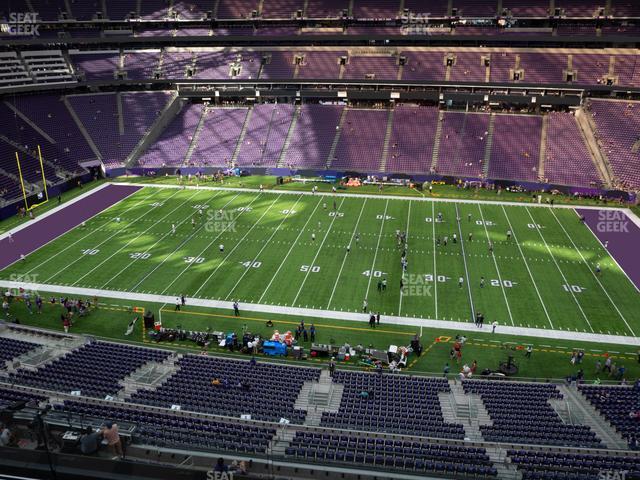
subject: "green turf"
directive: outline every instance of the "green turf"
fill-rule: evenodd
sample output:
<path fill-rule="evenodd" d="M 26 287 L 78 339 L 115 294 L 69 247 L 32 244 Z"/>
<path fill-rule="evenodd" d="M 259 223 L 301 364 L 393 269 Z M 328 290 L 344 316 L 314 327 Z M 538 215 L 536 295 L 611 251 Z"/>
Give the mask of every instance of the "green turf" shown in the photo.
<path fill-rule="evenodd" d="M 640 333 L 637 311 L 640 307 L 640 297 L 630 282 L 572 210 L 500 205 L 374 198 L 223 191 L 146 188 L 30 255 L 27 260 L 1 271 L 1 279 L 26 280 L 34 283 L 74 286 L 202 298 L 356 312 L 367 298 L 370 309 L 389 315 L 471 322 L 472 312 L 482 311 L 488 324 L 495 320 L 504 325 L 627 335 Z M 408 268 L 402 295 L 399 287 L 401 278 L 400 251 L 395 238 L 396 229 L 408 231 Z M 376 287 L 382 278 L 387 278 L 388 290 L 381 294 Z M 448 246 L 435 247 L 435 238 L 449 237 Z M 597 262 L 602 265 L 602 277 L 596 278 L 592 269 Z M 509 242 L 505 236 L 509 228 L 515 235 Z M 439 211 L 444 221 L 433 222 Z M 225 244 L 224 254 L 218 251 L 218 244 Z M 171 224 L 176 224 L 176 234 L 171 233 Z M 480 286 L 480 278 L 485 276 L 485 287 Z M 489 252 L 489 238 L 495 249 Z M 455 232 L 459 242 L 451 242 Z"/>
<path fill-rule="evenodd" d="M 632 347 L 561 340 L 522 337 L 516 339 L 512 336 L 476 331 L 468 334 L 461 365 L 476 360 L 480 371 L 485 368 L 496 369 L 498 364 L 512 354 L 519 367 L 518 376 L 537 379 L 562 378 L 574 374 L 583 367 L 587 381 L 599 378 L 603 381 L 613 381 L 611 376 L 595 373 L 595 361 L 603 363 L 606 356 L 611 356 L 615 363 L 626 367 L 626 380 L 632 381 L 640 376 L 640 365 L 637 351 Z M 410 356 L 408 373 L 420 373 L 441 374 L 445 363 L 450 363 L 453 376 L 460 367 L 448 357 L 457 332 L 431 328 L 417 329 L 413 327 L 380 324 L 376 329 L 370 329 L 366 322 L 358 323 L 318 318 L 304 318 L 307 325 L 314 323 L 317 328 L 317 341 L 321 343 L 360 345 L 386 350 L 389 345 L 408 345 L 413 335 L 420 332 L 425 351 L 421 357 Z M 282 332 L 295 329 L 301 317 L 250 312 L 242 312 L 238 319 L 229 310 L 188 307 L 176 313 L 173 308 L 165 307 L 161 316 L 164 327 L 200 331 L 242 332 L 244 326 L 249 331 L 268 337 L 276 330 Z M 165 343 L 145 342 L 141 322 L 130 337 L 125 335 L 129 322 L 139 314 L 132 311 L 133 307 L 139 307 L 153 311 L 159 319 L 160 304 L 102 299 L 98 310 L 85 317 L 76 319 L 70 332 L 78 334 L 84 333 L 114 340 L 139 343 L 189 352 L 200 352 L 200 348 L 190 341 Z M 20 318 L 21 323 L 56 330 L 62 330 L 59 305 L 44 304 L 43 314 L 29 314 L 22 302 L 15 301 L 11 307 L 11 315 Z M 583 350 L 585 354 L 583 365 L 573 365 L 569 362 L 572 350 Z M 341 363 L 341 367 L 362 368 L 361 364 L 355 360 Z M 208 349 L 209 353 L 226 354 L 230 352 L 211 345 Z M 532 345 L 534 350 L 530 360 L 524 356 L 525 345 Z M 324 365 L 327 359 L 309 360 L 305 363 L 312 365 Z M 266 327 L 266 319 L 273 320 L 273 327 Z M 311 343 L 300 342 L 308 349 Z M 51 295 L 43 292 L 45 299 Z"/>
<path fill-rule="evenodd" d="M 491 190 L 476 188 L 463 189 L 453 185 L 434 183 L 430 192 L 426 183 L 422 190 L 406 186 L 385 185 L 381 190 L 378 185 L 363 185 L 359 187 L 342 187 L 337 183 L 328 183 L 324 181 L 316 181 L 312 178 L 305 178 L 306 182 L 296 181 L 290 181 L 278 186 L 276 182 L 276 177 L 253 175 L 245 177 L 225 177 L 223 182 L 215 182 L 209 179 L 198 183 L 201 185 L 234 188 L 258 189 L 260 185 L 269 190 L 281 190 L 310 191 L 315 186 L 321 192 L 330 192 L 334 186 L 341 192 L 346 192 L 352 194 L 361 194 L 385 196 L 389 195 L 415 197 L 486 200 L 507 202 L 534 203 L 533 193 Z M 604 207 L 615 207 L 624 206 L 617 202 L 609 202 L 605 203 L 598 200 L 585 198 L 577 198 L 571 195 L 542 193 L 544 203 L 553 199 L 555 204 L 583 205 L 596 205 Z M 122 182 L 167 185 L 175 185 L 180 184 L 197 185 L 196 177 L 181 180 L 174 176 L 162 176 L 160 177 L 119 177 L 114 180 Z"/>

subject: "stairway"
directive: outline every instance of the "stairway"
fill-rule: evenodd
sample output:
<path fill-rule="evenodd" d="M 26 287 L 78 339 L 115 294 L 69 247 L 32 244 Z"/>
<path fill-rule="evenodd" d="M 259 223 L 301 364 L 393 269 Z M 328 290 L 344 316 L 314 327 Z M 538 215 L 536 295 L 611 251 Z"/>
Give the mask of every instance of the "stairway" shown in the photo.
<path fill-rule="evenodd" d="M 609 449 L 629 450 L 628 443 L 604 417 L 602 417 L 592 404 L 586 400 L 573 386 L 557 385 L 564 397 L 561 405 L 552 405 L 566 423 L 584 425 L 589 426 Z"/>
<path fill-rule="evenodd" d="M 608 159 L 605 153 L 600 147 L 598 142 L 595 136 L 596 128 L 590 114 L 583 109 L 578 109 L 575 113 L 575 117 L 582 134 L 586 145 L 590 153 L 593 162 L 607 188 L 611 188 L 614 179 L 614 175 Z"/>
<path fill-rule="evenodd" d="M 231 160 L 232 165 L 235 165 L 242 145 L 244 141 L 248 127 L 253 111 L 253 107 L 249 107 L 243 125 L 238 141 Z"/>
<path fill-rule="evenodd" d="M 122 97 L 122 93 L 118 92 L 116 95 L 117 114 L 119 134 L 123 136 L 125 132 L 124 125 L 123 110 Z"/>
<path fill-rule="evenodd" d="M 488 177 L 489 169 L 489 164 L 491 155 L 493 138 L 495 121 L 495 114 L 491 114 L 489 124 L 484 156 L 483 163 L 483 177 L 486 178 Z"/>
<path fill-rule="evenodd" d="M 123 164 L 127 167 L 134 165 L 140 157 L 146 150 L 161 134 L 166 127 L 174 118 L 182 108 L 184 104 L 179 99 L 175 92 L 158 116 L 125 160 Z"/>
<path fill-rule="evenodd" d="M 283 146 L 277 162 L 276 164 L 276 168 L 280 168 L 283 167 L 287 152 L 291 142 L 300 114 L 301 110 L 301 106 L 299 104 L 295 109 Z"/>
<path fill-rule="evenodd" d="M 546 143 L 549 121 L 548 115 L 544 115 L 542 119 L 542 125 L 541 138 L 539 158 L 538 173 L 538 180 L 543 182 L 545 178 L 545 171 L 546 149 Z"/>
<path fill-rule="evenodd" d="M 386 167 L 388 158 L 390 141 L 393 127 L 394 109 L 390 108 L 388 112 L 387 124 L 382 153 L 379 171 L 383 172 L 386 171 Z"/>
<path fill-rule="evenodd" d="M 438 120 L 436 128 L 434 144 L 432 155 L 431 172 L 435 172 L 437 167 L 437 163 L 439 154 L 440 144 L 442 135 L 442 131 L 444 120 L 444 112 L 440 111 L 438 115 Z"/>
<path fill-rule="evenodd" d="M 199 139 L 201 133 L 204 128 L 204 124 L 208 113 L 208 106 L 205 105 L 203 109 L 198 123 L 195 130 L 191 141 L 184 158 L 183 163 L 184 165 L 188 165 L 190 161 L 191 157 L 197 146 Z"/>
<path fill-rule="evenodd" d="M 294 405 L 294 409 L 308 411 L 304 424 L 310 426 L 319 426 L 321 422 L 323 412 L 330 412 L 334 413 L 338 412 L 341 403 L 344 386 L 340 384 L 333 383 L 329 374 L 328 370 L 322 370 L 319 381 L 305 382 L 302 387 Z"/>
<path fill-rule="evenodd" d="M 123 401 L 128 399 L 139 390 L 143 390 L 156 389 L 172 376 L 178 372 L 180 368 L 177 364 L 184 355 L 173 353 L 162 362 L 148 362 L 143 365 L 119 382 L 121 389 L 115 398 Z"/>
<path fill-rule="evenodd" d="M 330 167 L 335 156 L 335 154 L 340 138 L 343 127 L 347 114 L 347 107 L 345 107 L 342 112 L 340 118 L 337 130 L 327 159 L 326 166 L 327 170 Z"/>
<path fill-rule="evenodd" d="M 75 111 L 68 100 L 67 96 L 63 96 L 63 102 L 67 108 L 71 116 L 74 120 L 80 131 L 93 152 L 98 160 L 102 161 L 102 157 L 101 153 L 95 144 L 85 128 L 82 122 L 78 117 Z"/>

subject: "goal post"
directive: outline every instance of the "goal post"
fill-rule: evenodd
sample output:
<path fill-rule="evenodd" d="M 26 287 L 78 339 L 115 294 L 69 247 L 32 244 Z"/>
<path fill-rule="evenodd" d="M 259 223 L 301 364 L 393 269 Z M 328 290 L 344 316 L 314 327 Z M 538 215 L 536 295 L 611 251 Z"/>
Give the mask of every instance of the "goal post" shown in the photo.
<path fill-rule="evenodd" d="M 26 211 L 29 211 L 48 202 L 49 199 L 46 179 L 40 145 L 37 146 L 38 156 L 38 160 L 40 167 L 43 185 L 43 191 L 38 194 L 38 202 L 31 205 L 29 205 L 24 179 L 19 153 L 16 151 L 15 153 L 21 189 Z"/>

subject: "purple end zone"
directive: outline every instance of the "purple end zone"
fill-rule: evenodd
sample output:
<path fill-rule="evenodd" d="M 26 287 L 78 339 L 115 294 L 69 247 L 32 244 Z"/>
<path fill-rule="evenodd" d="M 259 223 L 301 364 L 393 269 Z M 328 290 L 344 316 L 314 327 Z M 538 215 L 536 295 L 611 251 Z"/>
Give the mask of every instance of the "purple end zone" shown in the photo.
<path fill-rule="evenodd" d="M 621 211 L 609 210 L 575 209 L 579 214 L 584 216 L 586 224 L 602 243 L 608 242 L 607 249 L 638 289 L 640 289 L 640 262 L 638 258 L 638 245 L 640 245 L 640 228 Z"/>
<path fill-rule="evenodd" d="M 109 185 L 94 192 L 86 197 L 67 206 L 41 219 L 35 221 L 20 230 L 13 233 L 13 243 L 6 237 L 0 240 L 0 269 L 3 269 L 20 259 L 21 254 L 27 255 L 79 225 L 85 221 L 139 190 L 142 187 L 134 186 Z"/>

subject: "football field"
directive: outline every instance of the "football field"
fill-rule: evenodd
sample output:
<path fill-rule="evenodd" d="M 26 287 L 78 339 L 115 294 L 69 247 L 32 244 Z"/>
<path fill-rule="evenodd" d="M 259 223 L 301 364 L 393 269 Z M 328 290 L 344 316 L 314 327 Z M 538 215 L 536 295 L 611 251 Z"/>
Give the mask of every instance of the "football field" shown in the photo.
<path fill-rule="evenodd" d="M 465 202 L 437 201 L 337 194 L 317 195 L 287 192 L 264 192 L 146 187 L 0 272 L 0 279 L 54 286 L 66 286 L 206 299 L 334 311 L 361 312 L 365 299 L 371 312 L 402 317 L 471 322 L 478 311 L 484 315 L 486 324 L 496 321 L 501 325 L 604 334 L 636 336 L 640 331 L 640 293 L 572 209 Z M 406 248 L 407 269 L 404 275 L 401 259 Z M 406 247 L 398 240 L 398 233 L 406 232 Z"/>

